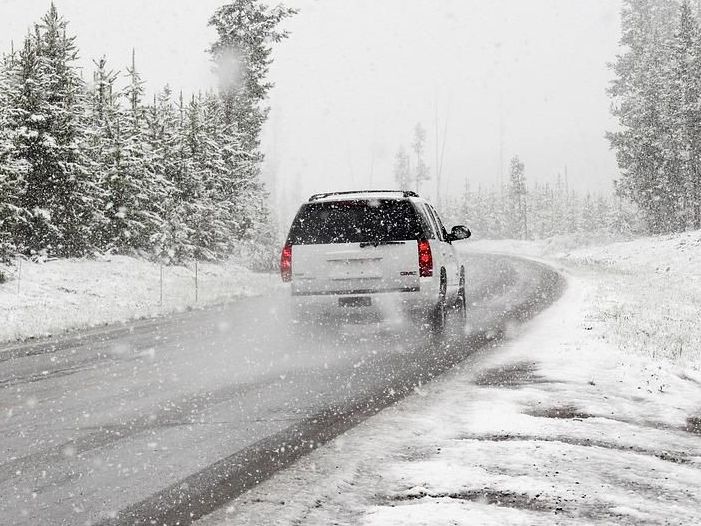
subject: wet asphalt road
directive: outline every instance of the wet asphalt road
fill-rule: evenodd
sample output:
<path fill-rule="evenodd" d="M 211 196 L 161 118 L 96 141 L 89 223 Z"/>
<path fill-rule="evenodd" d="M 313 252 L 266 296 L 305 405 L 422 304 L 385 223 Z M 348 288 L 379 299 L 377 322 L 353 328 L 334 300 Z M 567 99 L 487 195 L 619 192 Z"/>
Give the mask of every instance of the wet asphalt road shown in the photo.
<path fill-rule="evenodd" d="M 410 326 L 388 324 L 348 325 L 292 332 L 282 294 L 246 299 L 224 306 L 78 334 L 73 336 L 0 349 L 0 521 L 4 524 L 84 524 L 191 523 L 326 441 L 401 398 L 484 346 L 497 345 L 509 323 L 525 321 L 557 299 L 564 285 L 561 277 L 547 266 L 506 256 L 464 255 L 468 276 L 468 320 L 464 328 L 453 315 L 449 334 L 439 339 Z"/>

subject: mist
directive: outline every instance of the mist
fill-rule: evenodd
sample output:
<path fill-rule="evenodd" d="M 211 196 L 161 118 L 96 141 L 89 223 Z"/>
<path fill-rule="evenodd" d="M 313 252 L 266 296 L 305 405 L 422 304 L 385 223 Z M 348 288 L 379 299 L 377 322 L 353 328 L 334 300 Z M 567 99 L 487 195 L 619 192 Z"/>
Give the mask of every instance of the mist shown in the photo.
<path fill-rule="evenodd" d="M 271 110 L 262 143 L 266 154 L 265 177 L 281 216 L 288 216 L 301 198 L 318 191 L 395 186 L 391 167 L 399 146 L 409 145 L 413 128 L 419 121 L 427 130 L 426 158 L 432 178 L 421 190 L 430 197 L 436 198 L 436 174 L 440 165 L 443 195 L 462 190 L 467 180 L 472 187 L 498 185 L 507 170 L 510 157 L 517 154 L 524 160 L 529 181 L 548 181 L 566 171 L 571 185 L 579 190 L 610 192 L 617 165 L 603 134 L 614 127 L 605 90 L 612 76 L 607 66 L 617 54 L 620 2 L 607 0 L 461 1 L 345 1 L 290 0 L 287 4 L 301 11 L 284 25 L 291 36 L 275 49 L 269 78 L 275 83 L 270 99 Z M 125 71 L 135 46 L 137 63 L 151 94 L 166 84 L 187 95 L 218 87 L 206 49 L 216 37 L 206 21 L 222 2 L 211 0 L 174 6 L 172 2 L 83 2 L 64 0 L 57 4 L 78 36 L 84 70 L 90 73 L 94 59 L 106 54 L 111 67 Z M 46 9 L 46 2 L 7 0 L 2 5 L 4 25 L 2 45 L 20 41 L 31 24 Z M 96 33 L 92 20 L 103 17 L 111 20 Z"/>
<path fill-rule="evenodd" d="M 395 187 L 392 167 L 398 147 L 410 144 L 413 127 L 420 121 L 427 130 L 427 160 L 432 178 L 421 191 L 435 199 L 437 168 L 443 149 L 442 194 L 462 191 L 467 180 L 473 187 L 497 185 L 508 170 L 509 157 L 517 154 L 524 160 L 529 180 L 552 181 L 557 174 L 567 174 L 571 185 L 583 191 L 609 192 L 616 173 L 615 157 L 603 135 L 613 127 L 606 90 L 611 74 L 606 64 L 616 57 L 620 3 L 607 1 L 448 1 L 442 2 L 393 0 L 376 2 L 362 0 L 355 2 L 291 1 L 301 12 L 286 25 L 292 35 L 276 50 L 271 75 L 276 84 L 271 97 L 272 112 L 265 139 L 269 174 L 287 200 L 294 201 L 316 191 L 373 187 Z"/>

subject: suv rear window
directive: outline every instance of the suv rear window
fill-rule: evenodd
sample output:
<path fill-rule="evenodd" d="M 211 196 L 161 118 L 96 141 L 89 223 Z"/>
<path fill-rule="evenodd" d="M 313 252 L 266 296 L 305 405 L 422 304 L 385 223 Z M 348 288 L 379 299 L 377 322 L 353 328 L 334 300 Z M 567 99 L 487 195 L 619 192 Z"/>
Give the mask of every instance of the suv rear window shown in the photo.
<path fill-rule="evenodd" d="M 417 240 L 421 238 L 421 228 L 413 205 L 407 200 L 380 200 L 343 201 L 310 203 L 303 205 L 293 222 L 288 239 L 288 244 L 325 244 Z"/>

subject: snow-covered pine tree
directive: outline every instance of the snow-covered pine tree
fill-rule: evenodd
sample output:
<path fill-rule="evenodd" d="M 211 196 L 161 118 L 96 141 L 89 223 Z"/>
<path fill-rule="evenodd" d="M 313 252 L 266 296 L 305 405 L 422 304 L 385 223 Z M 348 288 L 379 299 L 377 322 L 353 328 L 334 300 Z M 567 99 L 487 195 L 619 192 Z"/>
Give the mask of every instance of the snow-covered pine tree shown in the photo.
<path fill-rule="evenodd" d="M 552 237 L 555 233 L 556 229 L 555 228 L 556 221 L 555 216 L 555 196 L 553 186 L 548 182 L 543 186 L 542 193 L 540 217 L 541 225 L 539 235 L 541 239 Z"/>
<path fill-rule="evenodd" d="M 575 190 L 569 190 L 565 197 L 565 215 L 564 220 L 565 224 L 563 229 L 565 233 L 576 233 L 582 231 L 581 223 L 582 209 L 580 198 Z"/>
<path fill-rule="evenodd" d="M 161 174 L 154 173 L 147 144 L 148 131 L 141 101 L 143 87 L 133 61 L 127 75 L 128 81 L 126 88 L 120 92 L 114 85 L 120 74 L 106 68 L 106 58 L 96 61 L 97 68 L 94 77 L 94 85 L 90 93 L 91 153 L 96 179 L 99 183 L 99 194 L 103 219 L 99 229 L 99 245 L 101 249 L 121 253 L 139 253 L 153 256 L 152 241 L 163 229 L 162 207 L 167 195 L 167 184 Z"/>
<path fill-rule="evenodd" d="M 17 205 L 31 214 L 29 221 L 19 223 L 14 237 L 24 252 L 33 253 L 43 252 L 64 257 L 86 254 L 90 249 L 90 233 L 96 209 L 94 184 L 90 177 L 89 163 L 82 149 L 85 132 L 82 117 L 84 106 L 84 86 L 74 64 L 77 54 L 74 38 L 67 36 L 67 25 L 52 4 L 48 12 L 27 38 L 18 57 L 9 96 L 13 114 L 10 128 L 15 131 L 14 154 L 26 167 L 21 187 L 17 189 Z"/>
<path fill-rule="evenodd" d="M 455 200 L 455 210 L 452 223 L 462 225 L 474 225 L 476 216 L 478 212 L 478 201 L 471 190 L 471 188 L 468 180 L 466 179 L 461 200 Z"/>
<path fill-rule="evenodd" d="M 514 156 L 511 160 L 510 165 L 510 176 L 508 190 L 509 199 L 507 204 L 508 210 L 509 224 L 511 228 L 511 237 L 518 239 L 529 239 L 528 227 L 527 204 L 526 198 L 527 192 L 525 173 L 525 166 L 518 156 Z"/>
<path fill-rule="evenodd" d="M 144 84 L 136 67 L 135 51 L 132 51 L 132 61 L 126 72 L 127 83 L 119 95 L 118 101 L 124 101 L 118 106 L 119 128 L 118 142 L 121 148 L 120 171 L 125 192 L 123 202 L 111 201 L 117 210 L 122 209 L 124 217 L 114 216 L 118 227 L 115 231 L 123 242 L 124 249 L 134 251 L 152 258 L 158 251 L 157 240 L 165 228 L 165 204 L 172 193 L 171 184 L 159 171 L 155 165 L 148 139 L 149 129 L 146 117 L 147 111 L 143 104 Z"/>
<path fill-rule="evenodd" d="M 191 231 L 187 224 L 187 211 L 184 203 L 191 165 L 185 154 L 186 140 L 179 111 L 172 102 L 172 89 L 167 84 L 154 98 L 153 103 L 148 109 L 146 115 L 148 129 L 147 148 L 150 153 L 150 164 L 153 175 L 166 183 L 166 192 L 162 200 L 163 220 L 162 229 L 152 237 L 153 249 L 157 258 L 167 263 L 178 263 L 194 258 L 194 248 L 191 243 Z"/>
<path fill-rule="evenodd" d="M 508 211 L 505 205 L 504 195 L 501 189 L 491 188 L 486 197 L 487 205 L 487 220 L 490 228 L 486 230 L 489 234 L 489 238 L 496 239 L 501 239 L 511 237 L 511 229 L 508 223 Z"/>
<path fill-rule="evenodd" d="M 221 171 L 220 164 L 221 155 L 214 134 L 207 136 L 206 129 L 207 124 L 202 105 L 202 95 L 197 97 L 193 96 L 187 106 L 181 110 L 185 113 L 181 131 L 185 139 L 181 156 L 189 157 L 188 178 L 181 193 L 186 221 L 190 235 L 190 243 L 193 248 L 192 256 L 198 260 L 215 260 L 223 252 L 221 238 L 227 235 L 221 232 L 226 228 L 222 221 L 216 189 L 218 175 Z"/>
<path fill-rule="evenodd" d="M 690 226 L 695 229 L 701 229 L 701 23 L 698 19 L 701 15 L 701 4 L 699 4 L 695 17 L 695 40 L 693 44 L 694 50 L 691 54 L 693 61 L 689 80 L 691 84 L 690 90 L 692 93 L 690 99 L 696 98 L 696 106 L 690 108 L 688 114 L 689 120 L 686 127 L 687 134 L 692 136 L 690 143 L 691 151 L 690 168 L 687 181 L 687 197 L 690 210 Z"/>
<path fill-rule="evenodd" d="M 595 214 L 596 228 L 599 231 L 604 232 L 608 230 L 608 218 L 610 217 L 612 204 L 611 199 L 601 194 L 599 194 L 596 199 L 596 210 Z"/>
<path fill-rule="evenodd" d="M 117 110 L 114 89 L 114 82 L 118 74 L 107 69 L 107 61 L 104 57 L 95 62 L 96 69 L 93 73 L 93 80 L 87 89 L 87 103 L 84 117 L 87 123 L 83 150 L 90 161 L 90 166 L 96 186 L 99 205 L 101 214 L 93 226 L 92 237 L 94 244 L 101 250 L 109 250 L 113 248 L 108 231 L 110 222 L 108 218 L 111 206 L 106 191 L 106 185 L 110 169 L 108 159 L 112 153 L 114 128 Z"/>
<path fill-rule="evenodd" d="M 412 187 L 410 168 L 410 159 L 405 147 L 402 145 L 397 151 L 393 168 L 393 175 L 398 189 L 408 189 Z"/>
<path fill-rule="evenodd" d="M 667 129 L 678 156 L 677 186 L 675 190 L 678 199 L 679 213 L 677 230 L 687 227 L 701 228 L 701 31 L 699 26 L 698 13 L 695 14 L 689 0 L 684 0 L 680 6 L 678 26 L 671 44 L 671 58 L 668 68 L 668 82 L 667 95 L 669 112 L 666 116 L 668 125 Z"/>
<path fill-rule="evenodd" d="M 22 222 L 28 220 L 30 216 L 27 211 L 18 207 L 17 198 L 25 167 L 16 154 L 15 143 L 15 136 L 17 129 L 13 127 L 14 115 L 10 93 L 14 83 L 15 68 L 18 58 L 14 49 L 8 54 L 3 56 L 0 62 L 0 262 L 7 262 L 19 251 L 16 241 L 16 234 L 18 226 Z"/>
<path fill-rule="evenodd" d="M 538 239 L 540 236 L 540 232 L 542 229 L 542 220 L 541 216 L 542 206 L 542 187 L 536 180 L 527 191 L 524 201 L 527 215 L 528 239 Z"/>
<path fill-rule="evenodd" d="M 225 199 L 224 184 L 227 174 L 219 125 L 221 117 L 219 99 L 212 94 L 205 97 L 192 97 L 186 107 L 181 97 L 178 105 L 179 123 L 178 131 L 180 138 L 176 151 L 185 175 L 178 183 L 179 210 L 188 233 L 189 258 L 212 260 L 225 257 L 233 234 L 233 219 L 236 214 L 233 203 Z"/>
<path fill-rule="evenodd" d="M 236 238 L 229 240 L 231 246 L 236 239 L 247 241 L 258 239 L 261 245 L 273 246 L 274 242 L 270 240 L 270 233 L 273 229 L 270 223 L 266 192 L 261 181 L 260 168 L 263 157 L 259 149 L 261 129 L 269 111 L 265 103 L 269 91 L 273 85 L 268 79 L 273 44 L 287 38 L 287 32 L 279 29 L 280 22 L 297 12 L 281 5 L 270 7 L 259 0 L 235 0 L 218 9 L 210 20 L 210 24 L 217 32 L 218 38 L 210 49 L 219 81 L 219 95 L 221 99 L 221 114 L 223 121 L 220 131 L 224 134 L 223 160 L 227 170 L 227 178 L 219 185 L 223 192 L 222 199 L 235 203 L 236 223 Z"/>
<path fill-rule="evenodd" d="M 597 212 L 594 199 L 589 191 L 585 196 L 582 202 L 580 215 L 579 228 L 584 233 L 591 233 L 599 230 L 599 226 L 597 218 Z"/>
<path fill-rule="evenodd" d="M 216 30 L 218 37 L 210 49 L 215 65 L 219 81 L 225 121 L 227 125 L 236 125 L 235 133 L 240 133 L 243 147 L 250 152 L 257 152 L 260 144 L 260 132 L 269 110 L 265 103 L 269 90 L 274 86 L 268 79 L 269 68 L 272 62 L 272 44 L 279 42 L 288 36 L 287 31 L 281 31 L 278 27 L 283 20 L 296 13 L 296 10 L 280 6 L 270 7 L 259 0 L 235 0 L 218 9 L 208 23 Z"/>
<path fill-rule="evenodd" d="M 414 167 L 414 172 L 412 177 L 416 192 L 419 194 L 421 183 L 430 179 L 429 169 L 424 159 L 424 155 L 426 139 L 426 132 L 421 123 L 417 123 L 414 128 L 413 139 L 411 146 L 416 158 L 416 163 Z"/>
<path fill-rule="evenodd" d="M 472 203 L 471 210 L 468 210 L 469 214 L 466 220 L 462 223 L 458 220 L 458 224 L 465 224 L 473 231 L 481 237 L 483 237 L 489 226 L 486 218 L 489 212 L 482 185 L 478 185 L 476 192 L 472 192 L 468 194 Z M 463 210 L 470 206 L 468 203 L 463 204 Z"/>
<path fill-rule="evenodd" d="M 645 216 L 650 232 L 662 232 L 678 229 L 679 172 L 675 142 L 671 140 L 669 123 L 664 122 L 672 99 L 668 96 L 670 84 L 670 51 L 679 9 L 678 2 L 667 0 L 625 0 L 622 12 L 622 46 L 624 50 L 612 66 L 616 77 L 608 90 L 613 100 L 612 112 L 619 122 L 619 130 L 607 134 L 611 144 L 616 151 L 621 176 L 616 185 L 617 191 L 637 204 Z"/>
<path fill-rule="evenodd" d="M 199 109 L 191 114 L 192 131 L 191 140 L 195 157 L 204 175 L 204 186 L 206 194 L 206 200 L 210 203 L 205 226 L 208 230 L 208 244 L 217 258 L 223 258 L 235 251 L 240 251 L 242 245 L 266 229 L 260 224 L 267 222 L 265 196 L 258 178 L 258 167 L 256 159 L 252 158 L 242 146 L 242 139 L 226 123 L 222 101 L 216 94 L 210 92 L 195 101 Z"/>
<path fill-rule="evenodd" d="M 693 193 L 693 175 L 699 162 L 699 140 L 698 135 L 701 130 L 700 116 L 699 75 L 700 71 L 696 71 L 699 62 L 695 56 L 699 33 L 698 23 L 689 3 L 685 0 L 680 7 L 679 23 L 669 45 L 669 60 L 665 62 L 663 71 L 665 79 L 661 120 L 663 127 L 661 131 L 660 140 L 663 146 L 664 162 L 664 179 L 667 183 L 669 206 L 669 230 L 680 231 L 691 223 L 693 215 L 690 199 Z"/>

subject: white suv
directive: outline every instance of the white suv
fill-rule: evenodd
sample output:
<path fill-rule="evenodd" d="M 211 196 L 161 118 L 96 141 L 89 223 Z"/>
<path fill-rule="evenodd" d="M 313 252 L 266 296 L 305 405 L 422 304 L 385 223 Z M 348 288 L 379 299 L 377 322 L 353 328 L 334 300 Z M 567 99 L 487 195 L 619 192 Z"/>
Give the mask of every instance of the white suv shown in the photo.
<path fill-rule="evenodd" d="M 465 271 L 451 242 L 468 238 L 471 232 L 463 226 L 455 226 L 448 234 L 433 207 L 412 191 L 362 191 L 316 194 L 302 205 L 293 222 L 281 256 L 280 265 L 282 280 L 291 283 L 292 307 L 298 317 L 305 318 L 312 314 L 403 313 L 430 323 L 434 330 L 443 331 L 446 321 L 446 310 L 450 305 L 458 308 L 463 316 L 465 311 Z"/>

